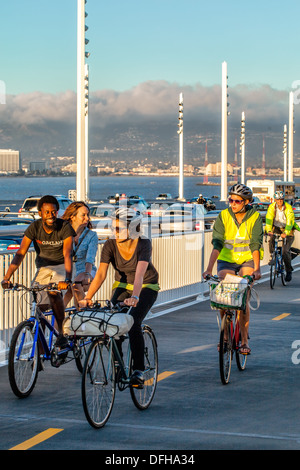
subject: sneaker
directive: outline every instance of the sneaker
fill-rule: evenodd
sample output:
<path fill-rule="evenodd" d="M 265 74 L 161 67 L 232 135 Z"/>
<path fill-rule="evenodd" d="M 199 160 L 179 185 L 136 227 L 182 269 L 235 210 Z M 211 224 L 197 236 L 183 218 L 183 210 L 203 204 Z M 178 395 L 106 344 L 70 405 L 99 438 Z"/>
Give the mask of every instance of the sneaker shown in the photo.
<path fill-rule="evenodd" d="M 139 388 L 143 388 L 144 382 L 144 376 L 143 372 L 139 370 L 135 370 L 132 374 L 130 378 L 130 382 L 132 386 Z"/>
<path fill-rule="evenodd" d="M 273 257 L 272 256 L 268 264 L 269 266 L 270 264 L 270 266 L 275 264 L 274 261 Z"/>
<path fill-rule="evenodd" d="M 285 275 L 285 280 L 286 282 L 290 282 L 292 280 L 292 276 L 291 272 L 287 272 L 286 277 Z"/>

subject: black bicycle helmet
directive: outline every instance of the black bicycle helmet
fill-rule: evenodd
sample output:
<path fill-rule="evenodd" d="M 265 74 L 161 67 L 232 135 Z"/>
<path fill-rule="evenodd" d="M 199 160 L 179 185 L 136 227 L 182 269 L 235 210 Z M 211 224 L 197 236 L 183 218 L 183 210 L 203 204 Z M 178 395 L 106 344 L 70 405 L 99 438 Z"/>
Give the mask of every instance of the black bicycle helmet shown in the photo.
<path fill-rule="evenodd" d="M 250 204 L 253 200 L 253 193 L 251 189 L 245 185 L 240 183 L 237 183 L 231 187 L 229 191 L 229 195 L 236 195 L 241 197 L 246 200 L 249 200 Z"/>

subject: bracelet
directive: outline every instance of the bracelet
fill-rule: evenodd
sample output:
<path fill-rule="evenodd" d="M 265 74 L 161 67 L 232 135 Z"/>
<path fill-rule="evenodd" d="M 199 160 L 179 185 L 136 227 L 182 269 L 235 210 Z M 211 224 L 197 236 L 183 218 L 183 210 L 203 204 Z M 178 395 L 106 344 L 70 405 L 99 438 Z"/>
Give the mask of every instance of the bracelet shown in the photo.
<path fill-rule="evenodd" d="M 91 274 L 90 272 L 84 272 L 84 274 L 88 275 L 92 275 Z"/>
<path fill-rule="evenodd" d="M 137 300 L 139 300 L 139 297 L 137 296 L 131 296 L 131 298 L 133 298 Z"/>
<path fill-rule="evenodd" d="M 64 282 L 68 283 L 72 283 L 72 280 L 67 278 L 66 278 Z"/>

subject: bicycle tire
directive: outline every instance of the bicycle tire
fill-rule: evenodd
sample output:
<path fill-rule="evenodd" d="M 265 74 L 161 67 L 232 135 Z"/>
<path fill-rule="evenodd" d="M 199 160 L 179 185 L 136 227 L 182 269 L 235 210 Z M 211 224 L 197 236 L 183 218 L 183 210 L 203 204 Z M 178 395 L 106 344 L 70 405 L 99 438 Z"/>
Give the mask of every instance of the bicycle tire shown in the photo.
<path fill-rule="evenodd" d="M 84 412 L 87 420 L 91 426 L 97 429 L 103 427 L 109 419 L 114 403 L 116 387 L 115 375 L 114 356 L 110 348 L 108 343 L 100 340 L 95 340 L 91 345 L 87 354 L 82 375 L 82 400 Z"/>
<path fill-rule="evenodd" d="M 222 318 L 221 326 L 219 348 L 219 367 L 221 382 L 226 386 L 229 382 L 231 369 L 233 349 L 232 351 L 232 341 L 233 343 L 231 323 L 226 314 Z M 225 341 L 225 332 L 227 332 L 227 337 Z"/>
<path fill-rule="evenodd" d="M 40 361 L 38 348 L 38 344 L 35 344 L 33 359 L 31 355 L 34 342 L 34 323 L 28 320 L 26 320 L 17 325 L 12 337 L 9 350 L 8 365 L 8 371 L 10 386 L 15 395 L 20 398 L 25 398 L 29 396 L 35 387 L 38 375 Z"/>
<path fill-rule="evenodd" d="M 270 285 L 271 289 L 274 289 L 275 282 L 276 278 L 276 274 L 277 260 L 275 254 L 272 259 L 272 263 L 270 267 Z"/>
<path fill-rule="evenodd" d="M 237 346 L 236 344 L 236 361 L 237 367 L 239 371 L 244 371 L 246 367 L 247 357 L 247 355 L 239 353 L 239 345 L 240 343 L 241 345 L 241 335 L 239 332 L 239 343 Z"/>
<path fill-rule="evenodd" d="M 287 285 L 285 284 L 287 284 L 285 280 L 286 272 L 285 265 L 281 254 L 280 261 L 280 270 L 282 285 L 285 286 Z"/>
<path fill-rule="evenodd" d="M 147 409 L 150 405 L 152 401 L 155 394 L 157 384 L 158 372 L 158 361 L 157 342 L 153 330 L 148 326 L 144 324 L 143 329 L 144 345 L 145 343 L 144 352 L 145 367 L 144 374 L 144 383 L 143 388 L 138 388 L 132 385 L 130 387 L 131 398 L 132 398 L 134 404 L 138 409 L 143 410 Z"/>

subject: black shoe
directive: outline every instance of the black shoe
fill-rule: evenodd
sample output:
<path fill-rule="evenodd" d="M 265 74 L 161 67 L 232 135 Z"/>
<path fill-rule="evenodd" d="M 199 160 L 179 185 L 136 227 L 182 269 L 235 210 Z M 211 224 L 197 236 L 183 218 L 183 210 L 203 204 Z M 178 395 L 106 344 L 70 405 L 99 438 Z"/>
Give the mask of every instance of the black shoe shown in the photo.
<path fill-rule="evenodd" d="M 270 266 L 275 264 L 274 260 L 275 259 L 271 258 L 268 264 L 269 266 L 270 264 Z"/>
<path fill-rule="evenodd" d="M 55 343 L 55 347 L 57 347 L 61 350 L 67 348 L 69 344 L 67 337 L 62 334 L 59 334 Z"/>
<path fill-rule="evenodd" d="M 143 388 L 144 382 L 144 377 L 143 372 L 139 370 L 135 370 L 132 374 L 130 378 L 130 384 L 135 387 L 139 388 Z"/>
<path fill-rule="evenodd" d="M 292 276 L 291 272 L 287 272 L 286 277 L 285 275 L 285 280 L 286 282 L 290 282 L 292 280 Z"/>

